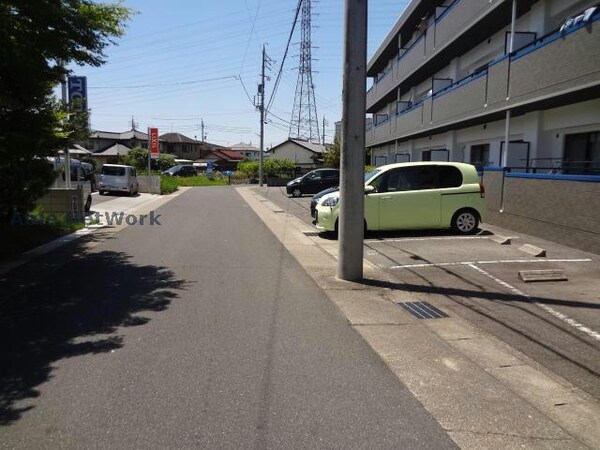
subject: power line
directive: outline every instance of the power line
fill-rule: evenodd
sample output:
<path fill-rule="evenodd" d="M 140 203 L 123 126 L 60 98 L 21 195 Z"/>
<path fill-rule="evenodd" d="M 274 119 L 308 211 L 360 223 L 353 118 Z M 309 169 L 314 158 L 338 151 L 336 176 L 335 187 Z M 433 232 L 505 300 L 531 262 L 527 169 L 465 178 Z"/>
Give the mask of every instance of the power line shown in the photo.
<path fill-rule="evenodd" d="M 284 64 L 289 50 L 290 45 L 298 18 L 301 8 L 303 0 L 299 0 L 294 17 L 294 18 L 284 53 L 276 79 L 271 96 L 267 104 L 266 110 L 268 111 L 271 106 L 277 92 Z"/>
<path fill-rule="evenodd" d="M 116 86 L 89 86 L 89 89 L 132 89 L 154 87 L 160 87 L 175 86 L 195 84 L 204 82 L 217 81 L 228 79 L 237 79 L 238 77 L 234 75 L 228 76 L 211 78 L 196 80 L 167 83 L 148 84 L 142 85 Z"/>
<path fill-rule="evenodd" d="M 238 77 L 241 84 L 246 95 L 246 96 L 252 105 L 254 106 L 254 102 L 252 98 L 250 96 L 248 92 L 241 76 L 240 74 Z"/>
<path fill-rule="evenodd" d="M 247 42 L 245 50 L 240 68 L 240 77 L 244 66 L 250 44 L 255 27 L 255 24 L 259 13 L 262 0 L 259 0 L 252 24 L 249 36 Z M 246 0 L 245 0 L 246 8 L 247 6 Z"/>

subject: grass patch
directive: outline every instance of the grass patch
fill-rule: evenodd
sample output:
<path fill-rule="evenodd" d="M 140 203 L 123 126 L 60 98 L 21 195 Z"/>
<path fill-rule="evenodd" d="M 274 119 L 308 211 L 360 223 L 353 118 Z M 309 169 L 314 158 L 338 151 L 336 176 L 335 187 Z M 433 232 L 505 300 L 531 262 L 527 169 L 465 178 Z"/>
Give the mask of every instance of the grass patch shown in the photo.
<path fill-rule="evenodd" d="M 177 190 L 178 189 L 178 185 L 176 177 L 172 177 L 162 176 L 160 178 L 160 182 L 161 194 L 169 194 Z"/>
<path fill-rule="evenodd" d="M 25 217 L 19 216 L 14 216 L 9 224 L 0 224 L 0 233 L 3 237 L 4 242 L 0 249 L 0 261 L 4 261 L 16 258 L 22 253 L 51 241 L 55 239 L 83 228 L 85 223 L 66 220 L 65 215 L 44 215 L 40 208 L 36 208 L 33 212 Z"/>
<path fill-rule="evenodd" d="M 215 177 L 211 179 L 203 175 L 197 175 L 199 176 L 187 177 L 179 177 L 161 176 L 161 194 L 168 194 L 176 191 L 178 187 L 213 186 L 218 186 L 227 185 L 228 181 L 227 177 Z"/>

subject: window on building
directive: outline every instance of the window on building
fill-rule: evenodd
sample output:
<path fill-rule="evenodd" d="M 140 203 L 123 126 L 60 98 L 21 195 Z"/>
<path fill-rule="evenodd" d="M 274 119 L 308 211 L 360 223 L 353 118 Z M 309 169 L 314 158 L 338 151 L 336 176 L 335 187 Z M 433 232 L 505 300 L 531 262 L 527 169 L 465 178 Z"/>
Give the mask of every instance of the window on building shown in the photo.
<path fill-rule="evenodd" d="M 395 156 L 395 162 L 398 163 L 406 162 L 410 162 L 411 158 L 411 157 L 410 153 L 397 153 Z"/>
<path fill-rule="evenodd" d="M 379 166 L 386 165 L 387 163 L 387 157 L 385 156 L 376 156 L 375 159 L 375 166 Z"/>
<path fill-rule="evenodd" d="M 593 173 L 600 174 L 600 132 L 591 132 L 587 133 L 581 133 L 566 135 L 562 167 L 564 173 L 576 174 L 579 173 Z"/>
<path fill-rule="evenodd" d="M 423 150 L 421 154 L 422 158 L 422 161 L 442 161 L 446 162 L 450 160 L 449 157 L 449 150 L 445 149 L 433 149 L 429 150 Z"/>
<path fill-rule="evenodd" d="M 490 160 L 490 144 L 480 144 L 471 146 L 470 163 L 474 165 L 478 168 L 482 168 L 489 164 Z"/>

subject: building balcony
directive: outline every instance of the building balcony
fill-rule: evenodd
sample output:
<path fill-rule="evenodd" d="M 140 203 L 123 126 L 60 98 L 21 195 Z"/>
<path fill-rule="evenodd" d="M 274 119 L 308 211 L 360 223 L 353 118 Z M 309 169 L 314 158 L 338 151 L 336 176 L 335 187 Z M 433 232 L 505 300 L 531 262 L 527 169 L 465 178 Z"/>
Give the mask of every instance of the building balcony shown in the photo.
<path fill-rule="evenodd" d="M 378 145 L 398 139 L 412 138 L 495 119 L 508 109 L 515 109 L 522 113 L 571 103 L 589 91 L 600 87 L 600 55 L 597 50 L 600 46 L 600 12 L 585 23 L 581 22 L 560 32 L 555 32 L 541 38 L 511 55 L 506 55 L 490 62 L 486 68 L 452 84 L 395 115 L 392 119 L 395 127 L 383 128 L 372 138 L 371 145 Z"/>
<path fill-rule="evenodd" d="M 463 118 L 483 109 L 486 103 L 487 70 L 470 76 L 433 95 L 433 100 L 430 123 L 431 125 L 438 124 Z"/>
<path fill-rule="evenodd" d="M 378 76 L 372 87 L 367 91 L 366 103 L 367 105 L 374 104 L 378 102 L 384 97 L 390 94 L 393 89 L 394 85 L 393 86 L 394 80 L 395 64 L 394 64 Z"/>
<path fill-rule="evenodd" d="M 366 104 L 368 112 L 374 112 L 381 107 L 381 104 L 390 101 L 396 96 L 395 90 L 403 83 L 411 84 L 422 81 L 445 65 L 459 52 L 463 51 L 479 39 L 493 31 L 489 26 L 487 22 L 493 23 L 496 28 L 502 26 L 506 18 L 506 8 L 496 8 L 503 4 L 502 0 L 456 0 L 446 8 L 438 8 L 438 15 L 431 22 L 425 32 L 405 49 L 401 49 L 395 61 L 392 79 L 387 81 L 385 85 L 380 84 L 374 92 L 369 91 Z"/>
<path fill-rule="evenodd" d="M 425 52 L 427 35 L 424 33 L 415 41 L 408 48 L 400 50 L 400 52 L 396 62 L 397 68 L 394 79 L 394 84 L 397 85 L 403 80 L 417 67 L 421 64 L 426 56 Z"/>
<path fill-rule="evenodd" d="M 486 14 L 500 2 L 497 0 L 484 1 L 478 0 L 457 0 L 445 9 L 440 11 L 434 22 L 432 27 L 428 28 L 428 32 L 433 45 L 432 50 L 428 55 L 429 56 L 436 52 L 440 48 L 448 44 L 463 32 L 470 26 L 478 21 L 481 16 Z"/>
<path fill-rule="evenodd" d="M 600 83 L 600 12 L 595 14 L 587 23 L 581 22 L 560 32 L 556 32 L 543 37 L 530 45 L 518 51 L 510 57 L 510 87 L 508 93 L 510 103 L 517 104 L 549 96 L 553 96 L 560 92 L 577 90 L 587 85 L 596 85 Z"/>
<path fill-rule="evenodd" d="M 400 136 L 420 129 L 423 127 L 424 119 L 424 102 L 421 102 L 403 111 L 396 115 L 395 120 L 395 135 Z"/>

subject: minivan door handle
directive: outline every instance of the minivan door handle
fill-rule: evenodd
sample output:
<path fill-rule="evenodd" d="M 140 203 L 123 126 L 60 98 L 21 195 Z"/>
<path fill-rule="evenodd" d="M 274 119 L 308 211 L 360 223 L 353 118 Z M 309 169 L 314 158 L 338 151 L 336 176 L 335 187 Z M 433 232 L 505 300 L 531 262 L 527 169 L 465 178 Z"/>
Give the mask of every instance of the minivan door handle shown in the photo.
<path fill-rule="evenodd" d="M 390 199 L 393 197 L 389 196 L 382 196 L 381 199 L 384 200 Z"/>

